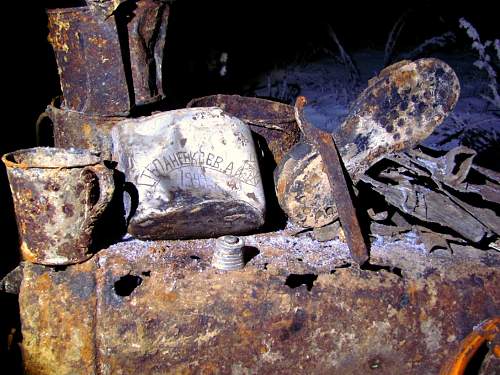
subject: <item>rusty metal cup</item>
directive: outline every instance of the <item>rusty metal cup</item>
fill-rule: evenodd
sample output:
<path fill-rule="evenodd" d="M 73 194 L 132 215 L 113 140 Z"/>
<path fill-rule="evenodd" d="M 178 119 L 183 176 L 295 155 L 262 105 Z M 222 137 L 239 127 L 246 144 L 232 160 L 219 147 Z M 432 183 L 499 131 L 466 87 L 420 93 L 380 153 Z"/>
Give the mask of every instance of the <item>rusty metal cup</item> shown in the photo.
<path fill-rule="evenodd" d="M 47 106 L 46 110 L 41 114 L 37 123 L 37 133 L 39 132 L 38 128 L 43 119 L 49 118 L 53 126 L 54 146 L 60 148 L 77 148 L 86 149 L 100 153 L 101 157 L 105 160 L 111 160 L 111 138 L 110 133 L 113 126 L 124 119 L 123 117 L 99 116 L 87 114 L 59 107 L 51 104 Z"/>
<path fill-rule="evenodd" d="M 81 262 L 91 257 L 96 250 L 92 235 L 95 227 L 112 198 L 114 190 L 113 170 L 107 168 L 102 162 L 99 156 L 87 150 L 50 148 L 37 147 L 13 152 L 3 155 L 2 160 L 6 166 L 14 203 L 21 245 L 21 253 L 24 260 L 45 265 L 63 265 Z"/>

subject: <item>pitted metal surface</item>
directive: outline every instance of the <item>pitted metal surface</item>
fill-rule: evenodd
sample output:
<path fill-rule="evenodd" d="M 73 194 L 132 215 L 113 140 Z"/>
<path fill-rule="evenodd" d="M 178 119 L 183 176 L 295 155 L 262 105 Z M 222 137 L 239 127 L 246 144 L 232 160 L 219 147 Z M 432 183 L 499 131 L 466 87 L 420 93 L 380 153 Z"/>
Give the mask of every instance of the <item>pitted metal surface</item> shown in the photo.
<path fill-rule="evenodd" d="M 213 374 L 244 373 L 274 374 L 281 373 L 332 373 L 357 374 L 377 368 L 388 374 L 410 374 L 437 373 L 444 362 L 478 323 L 500 312 L 499 276 L 500 256 L 498 252 L 469 249 L 451 255 L 427 254 L 418 246 L 405 242 L 372 245 L 372 262 L 381 266 L 363 270 L 348 266 L 351 261 L 346 245 L 336 241 L 319 243 L 307 237 L 294 237 L 285 232 L 244 237 L 246 245 L 258 250 L 242 271 L 221 272 L 210 266 L 216 240 L 170 241 L 146 242 L 130 239 L 100 252 L 89 261 L 58 271 L 38 265 L 25 264 L 20 297 L 25 368 L 28 374 L 187 373 L 209 373 Z"/>

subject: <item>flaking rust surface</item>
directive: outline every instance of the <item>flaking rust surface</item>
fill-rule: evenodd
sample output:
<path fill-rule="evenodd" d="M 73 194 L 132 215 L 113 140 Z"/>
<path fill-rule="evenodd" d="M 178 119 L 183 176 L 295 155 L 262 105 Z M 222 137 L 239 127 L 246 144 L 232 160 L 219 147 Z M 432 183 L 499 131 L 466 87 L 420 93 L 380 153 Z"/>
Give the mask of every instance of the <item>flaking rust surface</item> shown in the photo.
<path fill-rule="evenodd" d="M 64 107 L 75 111 L 104 116 L 128 114 L 131 105 L 121 53 L 120 45 L 114 17 L 103 19 L 92 12 L 86 7 L 52 9 L 47 11 L 48 18 L 49 40 L 54 50 L 61 82 L 61 88 L 64 98 Z"/>
<path fill-rule="evenodd" d="M 130 374 L 273 374 L 280 373 L 329 374 L 334 373 L 357 374 L 374 369 L 386 374 L 437 374 L 446 357 L 479 322 L 500 312 L 499 272 L 500 256 L 497 252 L 472 250 L 451 255 L 425 254 L 420 245 L 404 242 L 383 244 L 379 239 L 372 248 L 372 263 L 401 269 L 402 277 L 390 271 L 361 270 L 345 266 L 350 260 L 345 244 L 333 241 L 320 243 L 306 237 L 293 237 L 286 232 L 246 237 L 248 254 L 260 252 L 240 271 L 228 272 L 218 271 L 209 266 L 215 240 L 145 242 L 131 239 L 112 246 L 88 261 L 59 271 L 27 264 L 21 289 L 20 300 L 25 366 L 28 374 Z M 289 274 L 318 276 L 312 285 L 291 288 L 285 284 Z M 136 280 L 129 296 L 119 296 L 114 285 L 125 276 Z"/>

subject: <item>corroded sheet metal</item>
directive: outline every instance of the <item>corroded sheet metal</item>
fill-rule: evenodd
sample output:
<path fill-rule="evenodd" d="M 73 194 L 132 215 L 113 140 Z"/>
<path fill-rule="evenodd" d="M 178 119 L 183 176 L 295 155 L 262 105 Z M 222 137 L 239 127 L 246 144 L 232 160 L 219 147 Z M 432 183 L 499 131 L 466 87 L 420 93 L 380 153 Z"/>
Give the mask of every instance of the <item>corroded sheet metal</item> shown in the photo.
<path fill-rule="evenodd" d="M 255 133 L 263 138 L 265 142 L 265 146 L 269 149 L 276 164 L 280 162 L 286 152 L 295 144 L 299 141 L 300 135 L 300 131 L 295 120 L 294 111 L 293 107 L 282 103 L 258 98 L 248 97 L 244 97 L 237 95 L 221 95 L 219 94 L 195 99 L 191 100 L 186 107 L 198 107 L 217 106 L 221 108 L 226 112 L 246 122 Z"/>
<path fill-rule="evenodd" d="M 93 260 L 58 273 L 40 265 L 32 265 L 25 267 L 20 297 L 26 302 L 20 310 L 22 322 L 23 340 L 22 354 L 27 374 L 97 374 L 96 367 L 97 349 L 95 345 L 95 316 L 97 296 L 95 292 L 96 287 L 94 273 L 97 265 Z M 50 300 L 45 299 L 51 294 Z"/>
<path fill-rule="evenodd" d="M 49 33 L 49 40 L 55 52 L 64 99 L 63 106 L 76 111 L 101 115 L 123 115 L 129 112 L 131 105 L 119 40 L 114 17 L 103 20 L 87 7 L 56 9 L 47 10 Z"/>
<path fill-rule="evenodd" d="M 138 238 L 153 239 L 207 238 L 228 234 L 247 233 L 260 227 L 264 223 L 265 207 L 265 197 L 255 148 L 250 129 L 240 120 L 223 112 L 219 107 L 192 108 L 163 112 L 148 117 L 124 120 L 112 129 L 114 159 L 118 161 L 118 168 L 124 172 L 128 181 L 132 182 L 136 188 L 136 208 L 130 221 L 129 232 Z"/>
<path fill-rule="evenodd" d="M 121 117 L 109 117 L 90 115 L 66 109 L 62 109 L 49 105 L 45 112 L 51 120 L 53 124 L 54 146 L 62 148 L 80 148 L 92 150 L 100 153 L 103 159 L 107 160 L 111 160 L 112 156 L 111 137 L 110 132 L 114 125 L 125 118 Z"/>
<path fill-rule="evenodd" d="M 344 166 L 338 152 L 337 147 L 331 135 L 313 126 L 304 116 L 304 108 L 307 102 L 305 97 L 298 96 L 295 106 L 295 115 L 298 123 L 307 140 L 314 145 L 322 159 L 325 167 L 324 171 L 327 175 L 329 183 L 332 188 L 332 193 L 335 200 L 340 222 L 345 233 L 345 237 L 353 258 L 360 265 L 365 263 L 369 257 L 368 251 L 358 218 L 358 215 L 354 203 L 354 194 L 352 191 L 352 183 L 344 171 Z"/>
<path fill-rule="evenodd" d="M 165 44 L 169 11 L 169 6 L 165 1 L 153 0 L 140 0 L 135 3 L 136 7 L 131 14 L 126 16 L 130 19 L 127 24 L 128 36 L 128 41 L 130 53 L 130 61 L 134 95 L 134 101 L 135 105 L 140 105 L 158 101 L 164 98 L 162 76 L 162 63 L 164 58 Z"/>
<path fill-rule="evenodd" d="M 422 59 L 414 62 L 402 61 L 387 68 L 369 82 L 368 86 L 355 101 L 347 118 L 334 134 L 339 151 L 352 180 L 356 183 L 367 169 L 389 153 L 413 147 L 427 137 L 444 119 L 453 109 L 458 99 L 460 91 L 458 78 L 452 69 L 442 61 L 435 59 Z M 281 206 L 293 222 L 304 227 L 320 227 L 332 222 L 337 216 L 335 203 L 333 199 L 326 174 L 322 172 L 323 163 L 317 151 L 309 146 L 297 144 L 281 162 L 276 173 L 276 192 Z"/>
<path fill-rule="evenodd" d="M 54 148 L 32 148 L 3 155 L 2 160 L 7 168 L 7 172 L 12 193 L 18 228 L 21 239 L 21 252 L 24 259 L 31 262 L 52 265 L 60 265 L 80 262 L 89 258 L 94 252 L 94 239 L 92 235 L 97 222 L 112 199 L 114 188 L 113 171 L 104 166 L 98 156 L 86 150 L 66 150 Z"/>
<path fill-rule="evenodd" d="M 349 257 L 346 247 L 336 242 L 318 243 L 307 238 L 295 238 L 283 233 L 245 237 L 245 242 L 254 258 L 241 271 L 221 272 L 209 266 L 216 240 L 144 242 L 127 241 L 100 252 L 89 261 L 60 271 L 27 264 L 20 295 L 25 367 L 28 374 L 119 374 L 124 373 L 159 374 L 226 374 L 231 373 L 288 374 L 291 368 L 298 374 L 334 373 L 353 374 L 374 370 L 389 374 L 437 374 L 443 363 L 479 322 L 500 312 L 500 256 L 497 252 L 472 250 L 451 255 L 426 255 L 410 244 L 393 244 L 388 247 L 372 246 L 372 262 L 384 265 L 379 272 L 344 266 Z M 383 270 L 400 269 L 400 273 Z"/>
<path fill-rule="evenodd" d="M 362 176 L 361 180 L 369 184 L 370 188 L 384 197 L 385 201 L 405 214 L 417 219 L 422 223 L 434 223 L 452 230 L 459 237 L 475 243 L 491 239 L 495 234 L 500 236 L 500 222 L 496 212 L 499 208 L 500 181 L 489 180 L 488 175 L 482 173 L 471 163 L 476 152 L 463 147 L 457 147 L 447 152 L 432 150 L 424 148 L 389 156 L 373 170 Z"/>

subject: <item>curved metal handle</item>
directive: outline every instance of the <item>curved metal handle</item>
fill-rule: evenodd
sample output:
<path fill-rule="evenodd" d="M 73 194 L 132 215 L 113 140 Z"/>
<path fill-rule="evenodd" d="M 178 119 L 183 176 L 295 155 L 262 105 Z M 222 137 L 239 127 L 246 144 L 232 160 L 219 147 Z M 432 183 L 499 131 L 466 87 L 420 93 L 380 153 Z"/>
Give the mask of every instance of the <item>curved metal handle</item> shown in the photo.
<path fill-rule="evenodd" d="M 45 120 L 47 118 L 51 120 L 50 116 L 49 115 L 45 110 L 44 112 L 40 113 L 35 124 L 35 133 L 36 139 L 35 139 L 37 147 L 38 146 L 40 146 L 40 126 L 44 119 Z"/>
<path fill-rule="evenodd" d="M 473 332 L 468 335 L 461 343 L 456 353 L 448 360 L 440 371 L 440 375 L 463 375 L 470 361 L 480 347 L 487 341 L 494 341 L 492 349 L 494 355 L 498 358 L 500 358 L 500 342 L 497 341 L 497 335 L 500 336 L 500 317 L 495 317 L 481 323 L 479 326 L 474 328 Z"/>
<path fill-rule="evenodd" d="M 86 206 L 86 212 L 85 219 L 82 225 L 84 232 L 94 226 L 96 218 L 101 215 L 111 201 L 115 190 L 115 185 L 113 175 L 113 171 L 102 164 L 93 165 L 85 167 L 82 172 L 82 177 L 86 174 L 90 173 L 94 176 L 93 180 L 97 181 L 99 192 L 99 196 L 96 202 L 92 204 L 89 199 L 87 199 Z M 91 188 L 89 188 L 87 192 L 91 193 Z"/>

